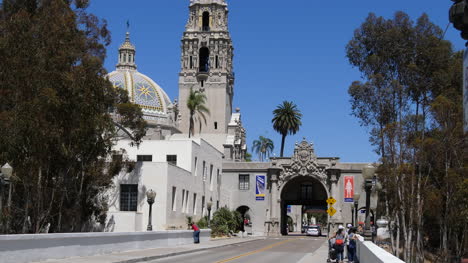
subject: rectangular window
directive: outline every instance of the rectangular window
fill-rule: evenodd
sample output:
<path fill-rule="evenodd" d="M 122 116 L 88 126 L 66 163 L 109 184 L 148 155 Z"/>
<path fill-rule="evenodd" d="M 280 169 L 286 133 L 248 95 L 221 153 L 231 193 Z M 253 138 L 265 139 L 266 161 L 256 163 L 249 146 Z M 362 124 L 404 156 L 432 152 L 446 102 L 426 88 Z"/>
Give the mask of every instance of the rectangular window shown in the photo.
<path fill-rule="evenodd" d="M 203 161 L 202 170 L 202 175 L 203 181 L 206 181 L 206 165 L 205 161 Z"/>
<path fill-rule="evenodd" d="M 196 215 L 196 209 L 197 201 L 196 203 L 197 199 L 197 195 L 195 192 L 193 195 L 193 210 L 192 210 L 194 215 Z"/>
<path fill-rule="evenodd" d="M 210 178 L 209 184 L 210 182 L 210 190 L 212 190 L 213 182 L 213 167 L 214 169 L 213 165 L 210 165 L 210 176 L 209 180 Z"/>
<path fill-rule="evenodd" d="M 137 161 L 140 162 L 152 162 L 152 155 L 137 155 Z"/>
<path fill-rule="evenodd" d="M 181 212 L 184 212 L 185 202 L 185 192 L 186 192 L 183 188 L 182 193 L 181 199 L 182 201 L 181 208 Z"/>
<path fill-rule="evenodd" d="M 216 210 L 219 210 L 219 199 L 216 203 Z"/>
<path fill-rule="evenodd" d="M 172 211 L 176 211 L 176 187 L 172 187 Z"/>
<path fill-rule="evenodd" d="M 205 214 L 205 196 L 202 196 L 202 208 L 201 213 L 202 211 L 202 216 L 206 215 Z"/>
<path fill-rule="evenodd" d="M 199 158 L 195 157 L 194 166 L 194 175 L 197 176 L 197 165 L 198 159 Z"/>
<path fill-rule="evenodd" d="M 194 57 L 190 56 L 190 69 L 193 69 L 193 58 Z"/>
<path fill-rule="evenodd" d="M 312 185 L 307 184 L 303 184 L 302 186 L 301 184 L 301 199 L 304 200 L 312 200 L 313 198 Z"/>
<path fill-rule="evenodd" d="M 177 155 L 167 155 L 166 157 L 166 161 L 171 164 L 177 166 Z"/>
<path fill-rule="evenodd" d="M 216 122 L 214 122 L 214 128 L 216 131 L 218 127 L 218 123 Z"/>
<path fill-rule="evenodd" d="M 185 199 L 185 203 L 184 212 L 187 213 L 188 213 L 189 207 L 189 202 L 188 204 L 189 198 L 189 192 L 187 189 Z"/>
<path fill-rule="evenodd" d="M 112 155 L 112 160 L 115 161 L 122 162 L 123 160 L 123 155 L 121 154 L 116 154 Z"/>
<path fill-rule="evenodd" d="M 136 184 L 121 184 L 120 187 L 120 211 L 137 211 L 138 195 L 138 185 Z"/>
<path fill-rule="evenodd" d="M 215 61 L 216 59 L 215 64 L 216 68 L 219 68 L 219 59 L 217 55 L 215 58 Z"/>
<path fill-rule="evenodd" d="M 249 190 L 249 180 L 250 176 L 247 174 L 240 174 L 239 177 L 239 190 Z"/>

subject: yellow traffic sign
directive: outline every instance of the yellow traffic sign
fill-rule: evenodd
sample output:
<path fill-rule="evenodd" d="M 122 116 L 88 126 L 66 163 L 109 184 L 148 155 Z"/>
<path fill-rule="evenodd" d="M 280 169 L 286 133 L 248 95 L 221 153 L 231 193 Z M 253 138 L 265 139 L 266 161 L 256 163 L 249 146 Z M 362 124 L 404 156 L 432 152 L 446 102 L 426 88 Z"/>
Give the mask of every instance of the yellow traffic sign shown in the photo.
<path fill-rule="evenodd" d="M 337 212 L 336 209 L 335 209 L 332 207 L 330 207 L 326 212 L 331 216 L 332 216 Z"/>
<path fill-rule="evenodd" d="M 332 204 L 336 203 L 336 199 L 332 198 L 334 197 L 330 197 L 325 201 L 330 205 L 334 205 Z"/>

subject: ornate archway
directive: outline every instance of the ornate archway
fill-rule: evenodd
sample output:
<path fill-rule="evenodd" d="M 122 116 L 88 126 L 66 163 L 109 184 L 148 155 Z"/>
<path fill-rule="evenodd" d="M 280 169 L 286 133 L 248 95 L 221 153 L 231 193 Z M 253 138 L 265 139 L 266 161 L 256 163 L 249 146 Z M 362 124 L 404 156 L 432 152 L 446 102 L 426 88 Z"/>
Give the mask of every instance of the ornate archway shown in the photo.
<path fill-rule="evenodd" d="M 287 234 L 286 227 L 286 209 L 287 205 L 304 205 L 326 210 L 327 206 L 325 200 L 337 191 L 337 185 L 340 175 L 340 170 L 335 168 L 333 163 L 327 164 L 319 164 L 312 144 L 307 142 L 305 139 L 300 143 L 296 143 L 294 153 L 289 162 L 283 162 L 278 165 L 274 160 L 272 163 L 273 168 L 270 169 L 269 176 L 271 196 L 271 202 L 270 206 L 271 214 L 270 219 L 267 223 L 272 226 L 267 229 L 271 229 L 270 233 L 276 231 L 276 233 Z M 339 214 L 336 218 L 341 217 Z"/>

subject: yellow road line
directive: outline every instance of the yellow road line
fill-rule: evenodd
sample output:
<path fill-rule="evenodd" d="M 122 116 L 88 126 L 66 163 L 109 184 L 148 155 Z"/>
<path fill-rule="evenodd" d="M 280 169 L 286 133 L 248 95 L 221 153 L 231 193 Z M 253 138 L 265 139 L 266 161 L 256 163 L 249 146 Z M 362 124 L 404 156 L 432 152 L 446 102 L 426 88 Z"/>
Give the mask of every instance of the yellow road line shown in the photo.
<path fill-rule="evenodd" d="M 261 252 L 286 243 L 289 242 L 297 240 L 295 239 L 289 239 L 287 240 L 286 240 L 279 242 L 273 244 L 260 249 L 243 254 L 224 260 L 216 262 L 217 263 L 223 263 L 231 261 L 247 256 Z"/>

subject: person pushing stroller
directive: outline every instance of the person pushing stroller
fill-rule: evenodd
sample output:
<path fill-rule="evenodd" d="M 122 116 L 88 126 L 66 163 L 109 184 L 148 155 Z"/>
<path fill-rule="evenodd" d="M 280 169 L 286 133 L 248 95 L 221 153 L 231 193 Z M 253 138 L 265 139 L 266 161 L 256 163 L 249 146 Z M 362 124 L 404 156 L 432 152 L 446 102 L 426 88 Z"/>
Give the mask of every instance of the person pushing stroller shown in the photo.
<path fill-rule="evenodd" d="M 344 261 L 344 248 L 347 242 L 347 236 L 345 232 L 343 225 L 339 225 L 338 230 L 334 235 L 329 238 L 329 259 L 333 259 L 333 261 L 336 257 L 336 262 L 339 263 L 343 263 Z"/>

